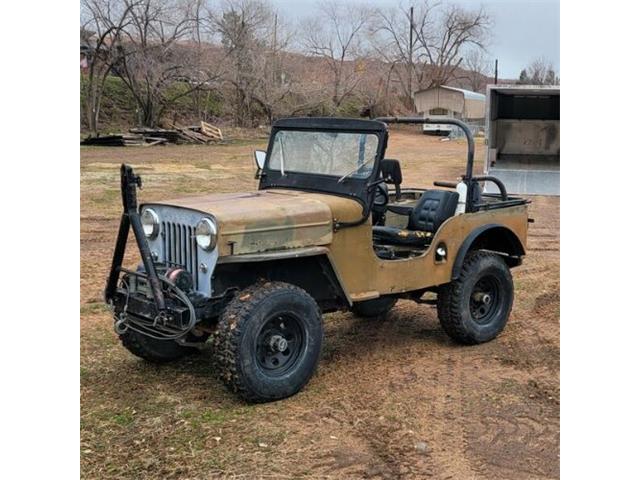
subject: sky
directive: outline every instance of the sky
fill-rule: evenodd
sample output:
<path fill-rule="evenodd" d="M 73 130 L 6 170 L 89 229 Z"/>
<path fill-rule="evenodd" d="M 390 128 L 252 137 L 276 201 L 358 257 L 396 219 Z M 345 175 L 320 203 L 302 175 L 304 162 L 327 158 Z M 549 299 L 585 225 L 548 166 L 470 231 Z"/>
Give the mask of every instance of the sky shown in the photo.
<path fill-rule="evenodd" d="M 491 42 L 488 46 L 488 57 L 493 60 L 497 58 L 499 63 L 499 78 L 517 78 L 521 70 L 535 58 L 544 57 L 554 65 L 557 74 L 560 75 L 560 11 L 559 0 L 454 0 L 443 3 L 454 3 L 471 8 L 483 6 L 492 17 L 494 22 Z M 316 0 L 270 0 L 279 12 L 293 19 L 306 17 L 313 14 Z M 371 6 L 392 7 L 399 4 L 398 0 L 369 0 L 366 4 Z M 411 5 L 410 0 L 404 0 L 402 4 Z"/>

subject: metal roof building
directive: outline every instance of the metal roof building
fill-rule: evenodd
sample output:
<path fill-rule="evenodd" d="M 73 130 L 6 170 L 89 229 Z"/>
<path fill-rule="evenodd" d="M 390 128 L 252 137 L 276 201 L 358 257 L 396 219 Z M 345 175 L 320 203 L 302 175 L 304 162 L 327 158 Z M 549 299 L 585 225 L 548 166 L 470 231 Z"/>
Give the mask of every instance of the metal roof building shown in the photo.
<path fill-rule="evenodd" d="M 446 115 L 467 120 L 479 120 L 484 119 L 485 113 L 485 95 L 475 92 L 459 88 L 444 85 L 416 91 L 414 94 L 414 103 L 417 112 L 423 115 Z"/>

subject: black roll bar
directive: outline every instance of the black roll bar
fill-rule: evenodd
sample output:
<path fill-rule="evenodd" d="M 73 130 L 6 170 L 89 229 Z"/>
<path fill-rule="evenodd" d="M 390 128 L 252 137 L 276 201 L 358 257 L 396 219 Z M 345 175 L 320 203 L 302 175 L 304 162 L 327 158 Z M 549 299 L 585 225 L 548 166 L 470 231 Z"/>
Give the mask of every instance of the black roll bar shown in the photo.
<path fill-rule="evenodd" d="M 413 124 L 448 124 L 458 126 L 465 134 L 467 141 L 467 158 L 466 173 L 463 177 L 463 181 L 467 186 L 467 197 L 466 199 L 467 211 L 472 211 L 473 191 L 473 167 L 475 148 L 474 138 L 471 131 L 467 125 L 460 120 L 453 118 L 412 117 L 380 117 L 375 119 L 384 123 Z"/>

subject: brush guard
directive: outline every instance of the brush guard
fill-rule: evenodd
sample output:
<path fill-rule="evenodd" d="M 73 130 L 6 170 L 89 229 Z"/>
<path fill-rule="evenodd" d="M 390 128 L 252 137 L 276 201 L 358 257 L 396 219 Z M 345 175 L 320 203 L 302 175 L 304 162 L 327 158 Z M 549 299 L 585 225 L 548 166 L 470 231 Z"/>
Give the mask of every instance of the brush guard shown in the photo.
<path fill-rule="evenodd" d="M 142 187 L 142 180 L 129 165 L 121 164 L 121 189 L 123 208 L 118 235 L 105 291 L 105 302 L 114 309 L 115 330 L 119 335 L 123 334 L 129 329 L 153 338 L 163 340 L 177 340 L 186 335 L 195 326 L 197 319 L 195 309 L 187 294 L 176 286 L 163 275 L 159 275 L 144 234 L 137 203 L 137 189 Z M 128 236 L 132 228 L 143 263 L 144 271 L 132 271 L 122 267 Z"/>

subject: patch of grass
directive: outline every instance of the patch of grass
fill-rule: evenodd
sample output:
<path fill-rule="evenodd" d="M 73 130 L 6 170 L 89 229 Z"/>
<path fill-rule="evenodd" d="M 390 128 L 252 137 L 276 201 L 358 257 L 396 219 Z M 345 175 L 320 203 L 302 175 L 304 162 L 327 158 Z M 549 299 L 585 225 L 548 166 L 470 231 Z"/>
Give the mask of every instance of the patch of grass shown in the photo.
<path fill-rule="evenodd" d="M 111 322 L 105 324 L 105 328 L 100 331 L 96 331 L 90 336 L 81 336 L 81 352 L 91 351 L 95 352 L 92 361 L 96 361 L 98 357 L 103 358 L 111 354 L 114 349 L 122 348 L 118 339 L 113 330 Z"/>
<path fill-rule="evenodd" d="M 204 423 L 222 423 L 226 421 L 231 417 L 230 412 L 226 412 L 222 410 L 213 411 L 209 410 L 206 410 L 201 413 L 200 417 Z"/>
<path fill-rule="evenodd" d="M 242 408 L 238 409 L 232 407 L 227 409 L 218 409 L 214 410 L 210 409 L 199 410 L 195 409 L 184 410 L 180 413 L 180 417 L 185 420 L 188 420 L 190 424 L 197 427 L 204 426 L 212 426 L 225 424 L 239 418 L 245 420 L 256 411 L 253 409 L 248 412 Z"/>
<path fill-rule="evenodd" d="M 93 196 L 92 197 L 92 202 L 99 205 L 112 205 L 119 199 L 121 194 L 119 189 L 106 189 L 101 192 Z"/>
<path fill-rule="evenodd" d="M 265 148 L 266 136 L 265 140 L 247 139 L 230 139 L 226 145 L 241 146 L 253 146 L 257 149 Z M 221 147 L 225 147 L 224 143 Z"/>
<path fill-rule="evenodd" d="M 124 411 L 113 415 L 112 420 L 118 425 L 125 427 L 133 423 L 134 419 L 133 413 L 129 411 Z"/>
<path fill-rule="evenodd" d="M 103 303 L 87 303 L 80 306 L 80 314 L 85 315 L 96 314 L 106 312 L 108 311 L 108 307 Z"/>

